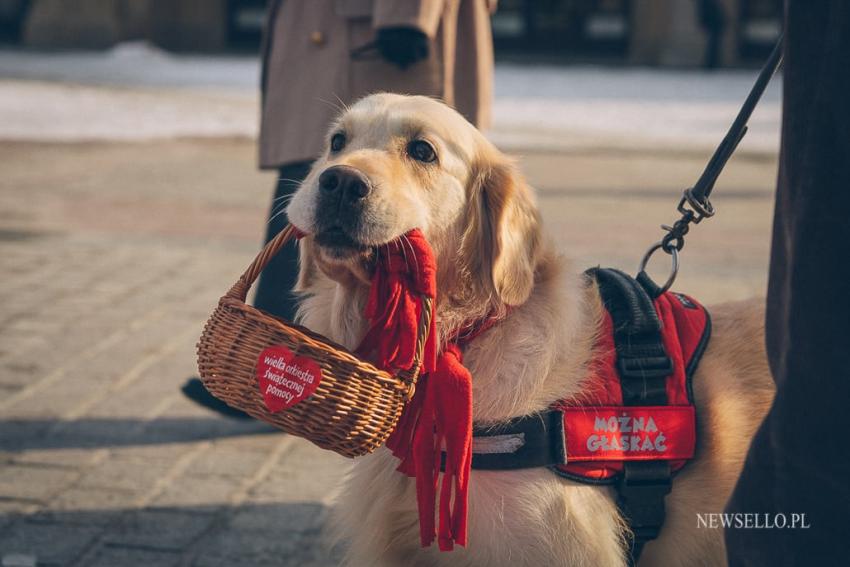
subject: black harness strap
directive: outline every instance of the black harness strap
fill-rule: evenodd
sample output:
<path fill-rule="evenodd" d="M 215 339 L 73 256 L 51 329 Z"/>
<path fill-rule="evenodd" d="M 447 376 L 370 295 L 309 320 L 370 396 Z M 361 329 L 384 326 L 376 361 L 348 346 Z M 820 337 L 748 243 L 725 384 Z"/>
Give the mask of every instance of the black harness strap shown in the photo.
<path fill-rule="evenodd" d="M 657 316 L 651 297 L 639 282 L 617 269 L 590 269 L 587 274 L 598 282 L 601 298 L 612 319 L 618 371 L 622 392 L 623 406 L 651 406 L 668 405 L 666 386 L 667 379 L 673 372 L 672 361 L 665 351 L 661 331 L 662 325 Z M 619 509 L 633 532 L 629 542 L 629 560 L 631 565 L 636 564 L 645 544 L 658 536 L 665 519 L 665 497 L 671 490 L 671 469 L 666 461 L 623 462 L 623 473 L 616 484 Z"/>
<path fill-rule="evenodd" d="M 479 470 L 513 470 L 566 464 L 567 460 L 563 412 L 555 410 L 522 417 L 491 426 L 476 424 L 473 431 L 473 449 L 472 468 Z"/>

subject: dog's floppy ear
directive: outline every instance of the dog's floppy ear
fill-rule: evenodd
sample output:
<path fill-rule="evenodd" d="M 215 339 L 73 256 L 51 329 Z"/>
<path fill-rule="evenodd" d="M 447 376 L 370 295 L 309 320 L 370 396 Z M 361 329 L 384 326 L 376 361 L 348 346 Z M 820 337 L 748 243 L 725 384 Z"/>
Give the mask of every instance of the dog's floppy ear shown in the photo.
<path fill-rule="evenodd" d="M 513 162 L 494 148 L 488 148 L 486 152 L 478 158 L 469 190 L 469 207 L 466 227 L 461 244 L 461 253 L 469 264 L 468 269 L 473 278 L 478 277 L 481 290 L 491 296 L 495 295 L 505 305 L 520 305 L 527 300 L 534 286 L 535 271 L 541 252 L 541 226 L 539 213 L 531 190 Z"/>
<path fill-rule="evenodd" d="M 307 236 L 301 238 L 298 244 L 299 254 L 299 270 L 297 279 L 293 290 L 297 293 L 306 291 L 311 285 L 315 278 L 316 265 L 314 259 L 313 240 L 312 236 Z"/>

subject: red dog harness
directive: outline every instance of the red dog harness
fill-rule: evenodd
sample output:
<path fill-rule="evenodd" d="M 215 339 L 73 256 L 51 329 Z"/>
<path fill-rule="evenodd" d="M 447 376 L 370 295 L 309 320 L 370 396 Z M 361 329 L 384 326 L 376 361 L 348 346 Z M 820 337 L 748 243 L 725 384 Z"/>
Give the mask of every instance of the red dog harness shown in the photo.
<path fill-rule="evenodd" d="M 618 270 L 597 268 L 586 272 L 589 279 L 597 284 L 605 309 L 602 331 L 582 399 L 559 400 L 549 412 L 517 418 L 502 424 L 476 424 L 473 434 L 473 469 L 506 470 L 548 466 L 557 474 L 582 483 L 616 485 L 619 505 L 634 534 L 629 551 L 634 563 L 646 542 L 657 537 L 664 520 L 664 498 L 671 488 L 671 477 L 695 455 L 696 427 L 691 379 L 710 337 L 710 318 L 705 308 L 688 296 L 672 292 L 663 293 L 642 273 L 636 280 Z"/>

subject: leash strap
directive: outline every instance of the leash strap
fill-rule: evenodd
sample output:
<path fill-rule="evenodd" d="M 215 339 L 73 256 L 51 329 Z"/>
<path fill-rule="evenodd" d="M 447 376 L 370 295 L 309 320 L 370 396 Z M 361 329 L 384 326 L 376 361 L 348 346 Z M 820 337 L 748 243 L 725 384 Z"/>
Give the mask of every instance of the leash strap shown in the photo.
<path fill-rule="evenodd" d="M 780 35 L 770 55 L 761 70 L 746 99 L 724 138 L 717 148 L 694 186 L 685 190 L 676 210 L 682 215 L 672 226 L 662 225 L 661 227 L 666 233 L 661 240 L 651 246 L 644 255 L 638 267 L 638 280 L 651 280 L 645 270 L 651 256 L 659 249 L 672 256 L 672 265 L 669 277 L 661 287 L 652 284 L 660 293 L 668 290 L 675 280 L 678 270 L 678 253 L 685 245 L 685 236 L 689 231 L 691 223 L 697 224 L 715 214 L 715 210 L 709 199 L 711 193 L 721 172 L 748 130 L 747 123 L 766 88 L 782 61 L 784 36 Z"/>
<path fill-rule="evenodd" d="M 761 70 L 754 84 L 725 137 L 714 153 L 702 174 L 692 189 L 685 192 L 699 203 L 707 203 L 717 179 L 731 156 L 748 130 L 747 123 L 782 60 L 783 35 L 780 35 L 770 55 Z"/>

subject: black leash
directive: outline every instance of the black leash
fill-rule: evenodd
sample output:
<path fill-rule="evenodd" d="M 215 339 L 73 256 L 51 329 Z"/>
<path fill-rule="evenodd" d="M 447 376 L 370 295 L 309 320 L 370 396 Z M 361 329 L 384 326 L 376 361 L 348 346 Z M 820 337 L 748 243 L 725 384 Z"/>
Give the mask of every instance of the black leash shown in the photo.
<path fill-rule="evenodd" d="M 706 166 L 702 174 L 693 187 L 685 190 L 676 210 L 682 215 L 672 226 L 661 225 L 667 233 L 661 240 L 650 247 L 639 265 L 637 279 L 643 282 L 653 283 L 645 270 L 648 262 L 653 253 L 660 249 L 672 256 L 672 265 L 670 277 L 660 289 L 661 292 L 668 290 L 674 281 L 678 271 L 678 253 L 684 246 L 684 236 L 688 233 L 691 223 L 697 224 L 715 214 L 715 210 L 709 199 L 711 193 L 721 172 L 748 130 L 747 122 L 782 60 L 784 34 L 781 34 L 730 128 Z"/>

